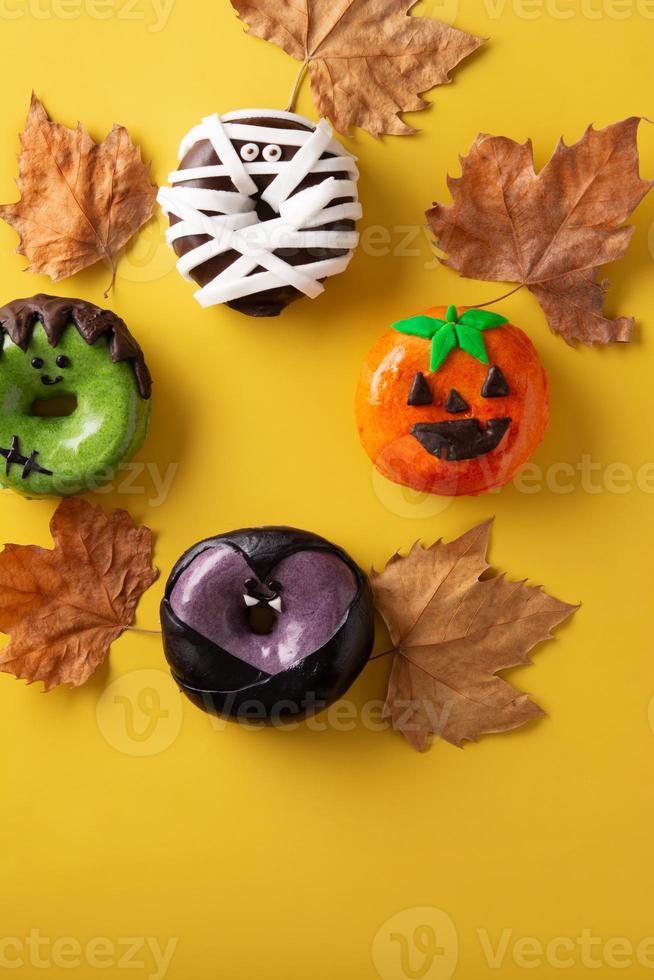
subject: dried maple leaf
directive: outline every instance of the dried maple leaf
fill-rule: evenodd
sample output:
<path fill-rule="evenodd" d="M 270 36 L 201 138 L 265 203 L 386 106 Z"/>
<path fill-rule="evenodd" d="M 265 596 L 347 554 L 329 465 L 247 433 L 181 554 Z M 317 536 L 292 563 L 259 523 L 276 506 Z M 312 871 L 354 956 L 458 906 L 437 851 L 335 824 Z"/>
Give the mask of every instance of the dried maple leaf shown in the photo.
<path fill-rule="evenodd" d="M 101 508 L 71 497 L 60 504 L 50 523 L 55 549 L 7 544 L 0 555 L 0 630 L 11 635 L 11 643 L 0 651 L 0 670 L 31 682 L 41 680 L 47 691 L 65 682 L 77 686 L 84 683 L 107 657 L 110 646 L 132 622 L 138 600 L 159 575 L 151 566 L 152 535 L 148 528 L 135 526 L 126 511 L 117 510 L 105 515 Z"/>
<path fill-rule="evenodd" d="M 578 608 L 556 600 L 538 588 L 529 587 L 523 582 L 508 582 L 503 575 L 479 580 L 489 568 L 486 558 L 491 520 L 474 528 L 451 543 L 437 542 L 427 549 L 417 542 L 405 558 L 395 554 L 381 573 L 372 572 L 371 579 L 376 605 L 388 628 L 395 653 L 384 712 L 417 750 L 424 751 L 433 732 L 458 746 L 465 740 L 476 740 L 481 733 L 509 731 L 544 713 L 539 707 L 496 674 L 500 670 L 530 662 L 528 652 Z"/>
<path fill-rule="evenodd" d="M 29 259 L 28 271 L 47 275 L 54 281 L 68 277 L 102 259 L 112 272 L 111 288 L 115 278 L 115 257 L 133 236 L 152 217 L 157 190 L 150 180 L 150 168 L 142 162 L 140 149 L 133 144 L 126 128 L 115 125 L 101 144 L 96 144 L 80 122 L 74 131 L 51 121 L 39 99 L 33 94 L 24 132 L 21 136 L 18 185 L 21 196 L 18 203 L 0 206 L 0 217 L 13 226 L 20 238 L 18 252 Z"/>
<path fill-rule="evenodd" d="M 437 245 L 449 256 L 443 263 L 468 278 L 515 283 L 527 286 L 540 302 L 553 332 L 562 335 L 569 344 L 577 340 L 587 345 L 631 340 L 634 320 L 624 317 L 611 320 L 603 316 L 603 304 L 607 283 L 599 279 L 599 267 L 624 256 L 635 229 L 623 224 L 654 183 L 640 179 L 637 137 L 640 118 L 633 117 L 598 131 L 589 126 L 583 137 L 571 147 L 560 141 L 550 162 L 536 175 L 531 141 L 521 145 L 507 138 L 480 135 L 462 162 L 462 177 L 447 181 L 454 201 L 452 206 L 435 205 L 426 213 L 430 225 L 437 237 Z"/>
<path fill-rule="evenodd" d="M 348 133 L 351 126 L 358 126 L 377 136 L 381 134 L 406 135 L 415 132 L 399 118 L 399 113 L 424 109 L 429 104 L 418 95 L 436 86 L 450 82 L 449 72 L 485 41 L 431 18 L 407 16 L 417 0 L 306 0 L 296 3 L 281 0 L 231 0 L 233 6 L 254 35 L 277 45 L 309 69 L 314 102 L 320 114 L 330 118 L 338 131 Z"/>

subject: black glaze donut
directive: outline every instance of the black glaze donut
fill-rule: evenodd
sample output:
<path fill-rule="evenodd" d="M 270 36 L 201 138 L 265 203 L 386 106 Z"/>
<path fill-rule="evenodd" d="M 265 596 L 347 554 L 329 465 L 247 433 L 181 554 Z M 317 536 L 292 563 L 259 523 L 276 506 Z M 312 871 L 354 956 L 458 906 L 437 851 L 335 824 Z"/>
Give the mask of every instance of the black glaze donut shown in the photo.
<path fill-rule="evenodd" d="M 345 551 L 312 533 L 288 527 L 264 527 L 238 530 L 203 540 L 183 554 L 170 574 L 160 610 L 165 654 L 176 683 L 192 702 L 205 711 L 230 719 L 272 723 L 314 714 L 344 695 L 369 659 L 374 637 L 374 613 L 372 595 L 367 577 Z"/>

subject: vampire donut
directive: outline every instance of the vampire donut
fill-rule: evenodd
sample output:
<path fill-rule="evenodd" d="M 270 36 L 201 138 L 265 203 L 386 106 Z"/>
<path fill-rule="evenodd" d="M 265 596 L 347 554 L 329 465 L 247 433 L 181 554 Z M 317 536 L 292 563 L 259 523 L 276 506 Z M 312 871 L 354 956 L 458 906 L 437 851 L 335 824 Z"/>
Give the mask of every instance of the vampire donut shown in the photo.
<path fill-rule="evenodd" d="M 166 238 L 178 256 L 177 268 L 184 278 L 195 281 L 200 287 L 194 296 L 203 307 L 223 304 L 254 317 L 276 316 L 291 302 L 303 296 L 314 298 L 324 291 L 324 280 L 345 270 L 359 241 L 354 222 L 362 216 L 357 191 L 358 172 L 355 159 L 335 138 L 325 119 L 316 124 L 295 113 L 253 109 L 206 117 L 186 135 L 181 144 L 179 169 L 168 176 L 172 186 L 159 189 L 158 201 L 171 223 Z"/>
<path fill-rule="evenodd" d="M 180 557 L 168 580 L 161 609 L 164 649 L 174 680 L 191 701 L 205 711 L 232 719 L 272 723 L 311 715 L 333 703 L 347 691 L 368 660 L 374 640 L 374 613 L 371 589 L 367 577 L 345 551 L 313 533 L 288 527 L 266 527 L 237 530 L 201 541 Z"/>

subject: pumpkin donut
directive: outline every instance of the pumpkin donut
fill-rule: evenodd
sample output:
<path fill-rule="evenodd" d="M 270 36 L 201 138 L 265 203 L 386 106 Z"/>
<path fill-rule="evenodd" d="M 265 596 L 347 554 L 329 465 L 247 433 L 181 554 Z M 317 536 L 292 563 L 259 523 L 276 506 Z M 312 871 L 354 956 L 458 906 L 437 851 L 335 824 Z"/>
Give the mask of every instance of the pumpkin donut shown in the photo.
<path fill-rule="evenodd" d="M 482 310 L 468 310 L 460 315 L 455 307 L 438 307 L 397 323 L 377 342 L 366 357 L 356 393 L 356 415 L 361 442 L 376 467 L 386 478 L 419 491 L 443 495 L 476 495 L 508 483 L 541 442 L 549 420 L 549 384 L 537 352 L 526 334 L 497 314 Z"/>
<path fill-rule="evenodd" d="M 178 271 L 201 287 L 194 295 L 203 308 L 222 303 L 250 316 L 276 316 L 289 304 L 304 295 L 314 298 L 323 291 L 323 280 L 346 269 L 358 240 L 354 222 L 362 215 L 357 196 L 358 172 L 354 158 L 334 137 L 325 119 L 316 124 L 294 113 L 254 109 L 207 117 L 186 135 L 179 150 L 180 167 L 168 177 L 173 186 L 159 190 L 158 201 L 172 224 L 166 236 L 179 258 Z"/>
<path fill-rule="evenodd" d="M 13 301 L 0 309 L 0 486 L 11 488 L 29 496 L 52 495 L 67 496 L 91 490 L 110 480 L 120 465 L 129 460 L 145 440 L 150 412 L 151 379 L 141 349 L 119 316 L 85 301 L 42 295 Z"/>

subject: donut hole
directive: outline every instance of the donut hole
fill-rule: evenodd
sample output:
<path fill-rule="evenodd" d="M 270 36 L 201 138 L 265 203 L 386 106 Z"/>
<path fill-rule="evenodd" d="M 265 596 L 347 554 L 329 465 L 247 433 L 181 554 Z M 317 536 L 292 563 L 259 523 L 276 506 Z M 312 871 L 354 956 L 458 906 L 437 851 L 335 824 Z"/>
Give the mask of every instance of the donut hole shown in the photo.
<path fill-rule="evenodd" d="M 249 629 L 257 635 L 269 635 L 275 627 L 277 616 L 276 612 L 266 604 L 250 607 L 247 611 Z"/>
<path fill-rule="evenodd" d="M 35 400 L 30 407 L 29 414 L 34 417 L 51 418 L 67 417 L 73 414 L 77 408 L 77 398 L 73 395 L 63 395 L 47 398 L 40 398 Z"/>

